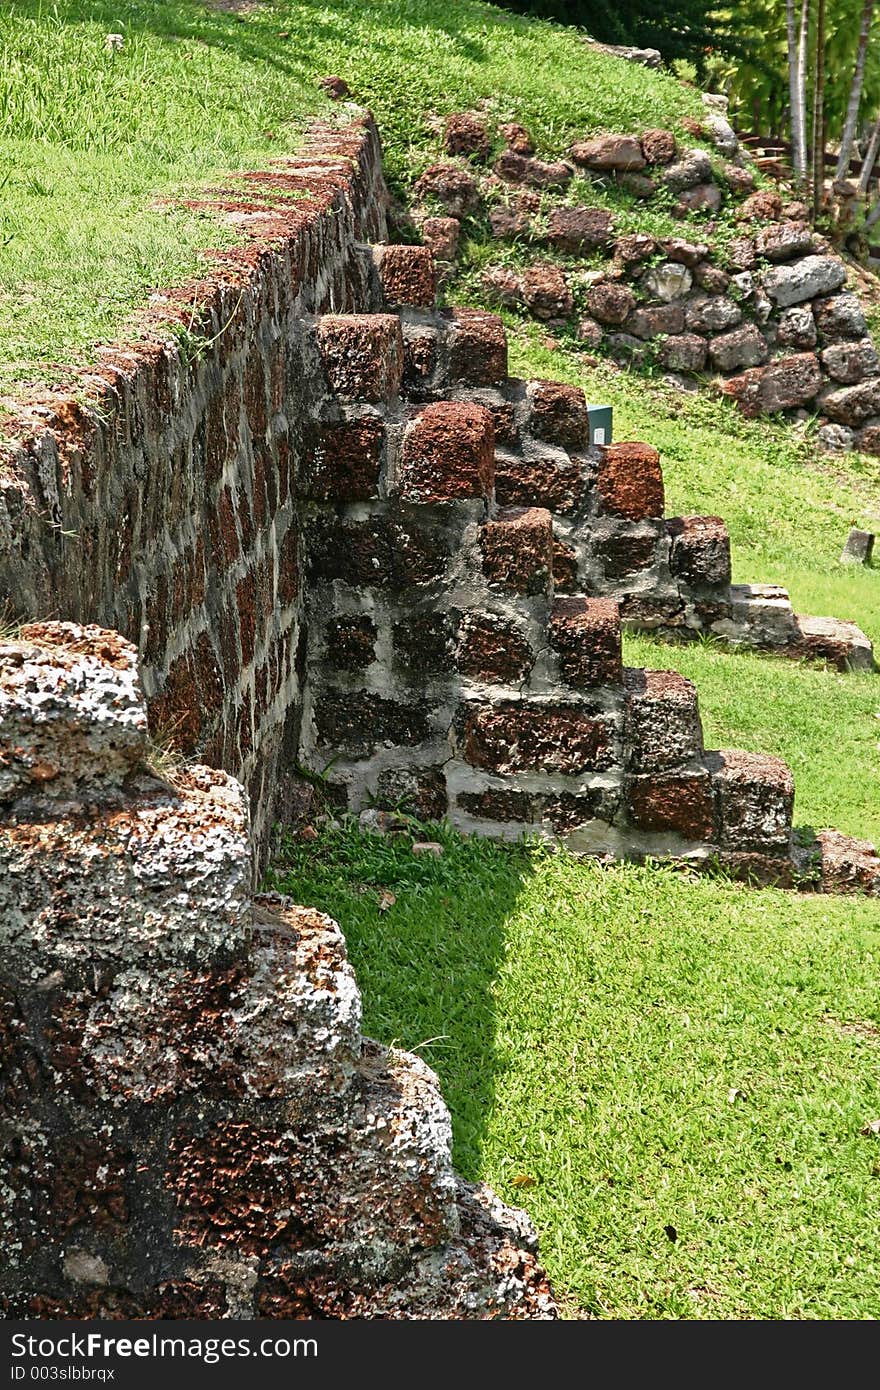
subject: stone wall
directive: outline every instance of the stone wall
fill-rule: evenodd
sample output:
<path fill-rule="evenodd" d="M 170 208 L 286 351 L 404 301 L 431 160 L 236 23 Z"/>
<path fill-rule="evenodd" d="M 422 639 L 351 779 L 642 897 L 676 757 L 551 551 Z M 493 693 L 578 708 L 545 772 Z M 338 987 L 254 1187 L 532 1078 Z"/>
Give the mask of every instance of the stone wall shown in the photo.
<path fill-rule="evenodd" d="M 817 415 L 820 447 L 880 453 L 880 362 L 858 297 L 847 288 L 847 266 L 808 225 L 807 206 L 772 189 L 755 190 L 755 177 L 723 115 L 708 110 L 702 124 L 690 122 L 689 134 L 716 148 L 683 147 L 672 131 L 653 130 L 634 135 L 608 135 L 573 143 L 564 160 L 538 160 L 528 133 L 518 124 L 495 128 L 477 111 L 449 117 L 443 135 L 447 158 L 428 169 L 414 188 L 414 215 L 426 241 L 452 272 L 463 216 L 472 231 L 519 250 L 520 261 L 491 263 L 482 274 L 482 290 L 489 301 L 522 309 L 557 328 L 575 333 L 584 347 L 631 366 L 655 364 L 677 379 L 700 377 L 711 380 L 749 416 L 784 412 Z M 623 189 L 649 206 L 658 202 L 680 220 L 683 234 L 669 238 L 618 232 L 615 217 L 596 196 L 611 186 Z M 723 208 L 735 209 L 736 235 L 714 221 Z"/>
<path fill-rule="evenodd" d="M 0 553 L 8 618 L 60 617 L 114 628 L 137 645 L 153 731 L 189 754 L 234 773 L 249 789 L 256 835 L 263 841 L 275 807 L 284 807 L 285 774 L 295 755 L 303 683 L 301 505 L 298 490 L 317 391 L 313 315 L 358 306 L 368 293 L 360 243 L 383 238 L 386 200 L 377 132 L 371 120 L 349 114 L 344 125 L 314 127 L 301 154 L 251 182 L 253 196 L 219 191 L 201 205 L 226 218 L 242 236 L 242 245 L 215 254 L 203 280 L 173 295 L 157 296 L 136 340 L 104 350 L 70 395 L 48 393 L 22 409 L 0 454 Z"/>

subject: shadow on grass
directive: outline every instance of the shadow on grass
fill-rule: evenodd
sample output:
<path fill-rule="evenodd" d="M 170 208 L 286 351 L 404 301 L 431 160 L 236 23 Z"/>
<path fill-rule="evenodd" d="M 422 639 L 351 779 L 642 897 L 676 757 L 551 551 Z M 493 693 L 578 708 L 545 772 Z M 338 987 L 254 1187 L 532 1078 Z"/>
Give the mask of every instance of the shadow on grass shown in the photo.
<path fill-rule="evenodd" d="M 485 1127 L 493 1105 L 498 1067 L 495 981 L 505 956 L 505 925 L 533 868 L 527 850 L 464 839 L 436 826 L 418 830 L 442 845 L 443 855 L 413 854 L 411 836 L 389 837 L 362 833 L 350 827 L 324 834 L 317 843 L 288 842 L 269 874 L 270 885 L 333 916 L 342 926 L 363 997 L 365 1034 L 420 1054 L 439 1073 L 444 1097 L 453 1115 L 456 1165 L 466 1178 L 479 1179 Z"/>

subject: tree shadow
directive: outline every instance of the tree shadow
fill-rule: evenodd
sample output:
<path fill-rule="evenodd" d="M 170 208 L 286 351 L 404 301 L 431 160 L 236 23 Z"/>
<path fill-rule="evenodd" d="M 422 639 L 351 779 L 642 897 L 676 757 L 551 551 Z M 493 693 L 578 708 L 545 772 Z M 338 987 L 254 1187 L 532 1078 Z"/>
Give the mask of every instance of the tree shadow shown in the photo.
<path fill-rule="evenodd" d="M 363 998 L 365 1034 L 421 1055 L 440 1077 L 443 1095 L 453 1117 L 456 1169 L 471 1181 L 480 1179 L 483 1145 L 502 1061 L 497 1026 L 494 985 L 506 953 L 506 928 L 520 894 L 534 870 L 527 849 L 458 835 L 443 826 L 420 827 L 416 835 L 439 842 L 443 854 L 414 854 L 412 835 L 380 836 L 347 825 L 310 843 L 287 842 L 269 875 L 270 886 L 335 917 L 344 932 Z"/>
<path fill-rule="evenodd" d="M 439 4 L 436 0 L 412 0 L 405 6 L 374 0 L 347 0 L 331 13 L 323 0 L 298 0 L 294 6 L 267 0 L 248 9 L 227 8 L 196 0 L 161 0 L 157 3 L 95 0 L 85 10 L 81 0 L 55 0 L 50 19 L 60 24 L 82 24 L 85 20 L 105 26 L 108 32 L 147 32 L 170 41 L 189 40 L 224 49 L 249 62 L 265 64 L 292 75 L 312 74 L 322 46 L 344 48 L 351 41 L 352 23 L 367 18 L 377 26 L 370 45 L 372 54 L 393 54 L 397 63 L 418 47 L 418 33 L 427 29 L 442 33 L 460 58 L 477 63 L 486 57 L 486 48 L 473 37 L 473 14 L 470 5 Z M 44 0 L 7 0 L 7 14 L 46 20 Z M 378 34 L 382 8 L 387 9 L 391 36 L 386 42 Z M 502 15 L 484 21 L 508 27 L 515 17 Z M 401 28 L 410 29 L 417 42 L 410 47 L 402 36 Z"/>

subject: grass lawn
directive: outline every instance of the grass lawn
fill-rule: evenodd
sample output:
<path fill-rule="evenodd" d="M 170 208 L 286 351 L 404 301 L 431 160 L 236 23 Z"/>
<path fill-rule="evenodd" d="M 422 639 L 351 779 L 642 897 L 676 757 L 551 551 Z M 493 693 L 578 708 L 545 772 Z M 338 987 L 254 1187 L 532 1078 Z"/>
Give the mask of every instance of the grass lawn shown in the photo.
<path fill-rule="evenodd" d="M 0 395 L 49 378 L 116 333 L 152 289 L 183 282 L 198 266 L 198 248 L 218 243 L 222 234 L 210 219 L 157 206 L 157 197 L 191 189 L 232 168 L 255 167 L 296 146 L 304 117 L 329 106 L 315 86 L 315 77 L 337 72 L 349 81 L 354 97 L 374 110 L 383 132 L 390 178 L 404 182 L 436 156 L 437 138 L 429 119 L 489 97 L 496 114 L 526 120 L 544 150 L 561 150 L 575 134 L 603 128 L 672 124 L 699 107 L 698 96 L 668 77 L 596 54 L 570 33 L 466 0 L 346 0 L 345 5 L 269 0 L 243 8 L 202 0 L 5 0 L 0 24 Z M 110 33 L 123 34 L 122 49 L 106 48 Z"/>
<path fill-rule="evenodd" d="M 880 1138 L 860 1131 L 880 1114 L 880 1011 L 876 981 L 880 946 L 880 909 L 876 903 L 762 892 L 651 868 L 603 868 L 540 848 L 506 848 L 433 830 L 446 847 L 441 860 L 413 856 L 409 844 L 342 829 L 305 846 L 290 846 L 274 880 L 299 901 L 320 906 L 341 921 L 364 995 L 367 1032 L 419 1052 L 438 1070 L 454 1119 L 456 1161 L 467 1176 L 488 1180 L 509 1200 L 527 1207 L 540 1231 L 542 1255 L 568 1314 L 620 1318 L 860 1318 L 876 1316 L 880 1302 Z M 396 903 L 380 913 L 381 890 L 394 892 Z"/>

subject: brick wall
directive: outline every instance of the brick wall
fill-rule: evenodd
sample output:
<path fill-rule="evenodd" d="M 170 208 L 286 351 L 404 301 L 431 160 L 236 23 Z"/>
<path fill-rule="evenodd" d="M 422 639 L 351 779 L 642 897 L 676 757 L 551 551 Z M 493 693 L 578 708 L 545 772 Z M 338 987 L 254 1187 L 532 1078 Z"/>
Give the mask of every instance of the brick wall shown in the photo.
<path fill-rule="evenodd" d="M 113 627 L 137 645 L 153 730 L 200 760 L 229 770 L 249 788 L 256 835 L 263 840 L 296 747 L 302 680 L 302 565 L 299 485 L 315 397 L 322 391 L 313 332 L 314 314 L 356 307 L 366 296 L 367 263 L 359 243 L 383 238 L 386 200 L 377 132 L 369 117 L 343 127 L 314 127 L 301 154 L 263 176 L 245 205 L 239 193 L 209 204 L 242 231 L 241 246 L 216 254 L 202 281 L 156 303 L 143 323 L 143 338 L 100 353 L 74 396 L 49 395 L 22 411 L 0 460 L 0 544 L 3 579 L 12 617 L 61 617 Z M 177 338 L 160 320 L 173 321 Z"/>

